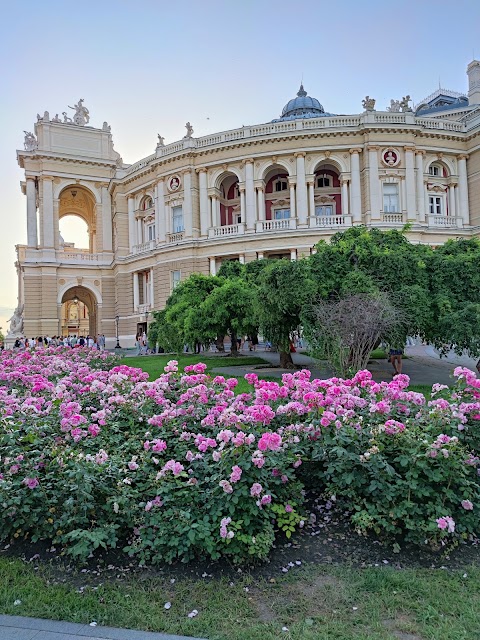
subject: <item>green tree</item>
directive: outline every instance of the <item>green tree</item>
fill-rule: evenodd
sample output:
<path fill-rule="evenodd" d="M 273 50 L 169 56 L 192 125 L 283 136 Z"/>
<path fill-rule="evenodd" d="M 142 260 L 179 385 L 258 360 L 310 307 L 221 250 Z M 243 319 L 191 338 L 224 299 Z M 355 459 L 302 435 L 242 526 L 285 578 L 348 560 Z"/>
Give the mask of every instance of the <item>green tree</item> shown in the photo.
<path fill-rule="evenodd" d="M 450 240 L 433 251 L 429 264 L 430 287 L 432 300 L 432 318 L 425 337 L 443 353 L 453 348 L 460 355 L 464 350 L 473 356 L 480 356 L 480 241 L 476 238 L 466 240 Z"/>
<path fill-rule="evenodd" d="M 324 241 L 318 242 L 316 254 L 309 259 L 312 278 L 315 282 L 317 299 L 329 299 L 357 293 L 373 295 L 381 292 L 387 293 L 392 304 L 401 311 L 404 319 L 402 341 L 409 335 L 425 335 L 431 321 L 431 301 L 429 275 L 427 265 L 432 253 L 430 247 L 409 242 L 404 232 L 396 230 L 382 231 L 376 228 L 370 229 L 359 226 L 333 236 L 330 243 Z"/>
<path fill-rule="evenodd" d="M 280 366 L 285 367 L 292 367 L 293 363 L 290 351 L 290 345 L 293 331 L 297 329 L 300 323 L 300 315 L 303 308 L 311 302 L 315 289 L 314 284 L 310 277 L 308 260 L 302 260 L 298 261 L 274 260 L 263 266 L 258 275 L 258 285 L 256 291 L 255 311 L 258 322 L 264 337 L 278 347 L 280 354 Z"/>

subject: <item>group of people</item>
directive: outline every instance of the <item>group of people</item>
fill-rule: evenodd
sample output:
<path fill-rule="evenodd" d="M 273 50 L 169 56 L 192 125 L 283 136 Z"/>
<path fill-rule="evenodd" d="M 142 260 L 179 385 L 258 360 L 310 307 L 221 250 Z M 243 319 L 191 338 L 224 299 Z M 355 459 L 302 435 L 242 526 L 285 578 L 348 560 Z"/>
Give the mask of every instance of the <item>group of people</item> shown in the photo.
<path fill-rule="evenodd" d="M 105 349 L 106 341 L 105 335 L 99 334 L 96 338 L 90 335 L 84 336 L 71 335 L 67 336 L 41 336 L 29 338 L 21 337 L 16 339 L 14 345 L 14 349 L 38 349 L 42 348 L 63 346 L 72 348 L 79 347 L 83 347 L 94 348 L 102 351 Z"/>
<path fill-rule="evenodd" d="M 136 355 L 147 355 L 149 352 L 148 340 L 147 336 L 145 332 L 136 334 L 135 344 L 136 350 Z"/>

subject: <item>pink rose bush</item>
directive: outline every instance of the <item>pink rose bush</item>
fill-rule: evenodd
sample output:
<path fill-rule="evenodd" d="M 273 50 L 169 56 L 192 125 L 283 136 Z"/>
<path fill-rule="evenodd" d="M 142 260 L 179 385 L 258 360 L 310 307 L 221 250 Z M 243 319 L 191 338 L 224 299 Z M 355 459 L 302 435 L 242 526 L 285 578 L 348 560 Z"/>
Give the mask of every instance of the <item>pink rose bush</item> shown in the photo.
<path fill-rule="evenodd" d="M 252 386 L 252 393 L 234 395 L 237 380 L 207 376 L 205 364 L 191 365 L 180 374 L 176 360 L 171 360 L 158 380 L 149 381 L 146 372 L 116 363 L 112 356 L 86 350 L 62 348 L 20 353 L 3 352 L 0 357 L 0 500 L 3 506 L 0 541 L 18 538 L 49 540 L 82 559 L 96 549 L 120 547 L 143 562 L 189 560 L 197 556 L 229 557 L 236 562 L 266 558 L 279 530 L 290 536 L 303 519 L 304 488 L 336 495 L 336 503 L 350 509 L 353 526 L 362 533 L 372 530 L 386 536 L 402 536 L 407 541 L 437 544 L 478 535 L 480 382 L 472 372 L 460 368 L 454 389 L 438 385 L 428 402 L 423 395 L 408 390 L 409 378 L 400 374 L 390 383 L 375 383 L 368 371 L 361 371 L 351 379 L 312 380 L 308 370 L 284 375 L 280 382 L 262 381 L 253 373 L 245 376 Z"/>

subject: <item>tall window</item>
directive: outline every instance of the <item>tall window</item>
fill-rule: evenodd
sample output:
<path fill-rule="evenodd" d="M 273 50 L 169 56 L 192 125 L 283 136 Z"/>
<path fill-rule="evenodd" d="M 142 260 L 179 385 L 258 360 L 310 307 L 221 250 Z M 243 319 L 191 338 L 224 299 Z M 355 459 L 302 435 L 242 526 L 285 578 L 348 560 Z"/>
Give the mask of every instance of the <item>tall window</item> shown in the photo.
<path fill-rule="evenodd" d="M 176 206 L 172 208 L 172 223 L 173 233 L 178 233 L 184 231 L 184 226 L 183 211 L 182 206 Z"/>
<path fill-rule="evenodd" d="M 317 188 L 321 188 L 333 186 L 331 184 L 331 178 L 329 175 L 325 174 L 320 176 L 317 179 Z"/>
<path fill-rule="evenodd" d="M 429 196 L 429 211 L 431 215 L 443 215 L 443 198 L 440 196 Z"/>
<path fill-rule="evenodd" d="M 290 218 L 290 209 L 276 209 L 274 212 L 274 218 L 275 220 L 288 219 Z"/>
<path fill-rule="evenodd" d="M 442 172 L 441 173 L 441 168 L 439 165 L 432 164 L 429 168 L 429 175 L 436 176 L 441 176 Z"/>
<path fill-rule="evenodd" d="M 383 185 L 383 211 L 387 213 L 399 212 L 398 184 L 392 184 L 388 183 Z"/>
<path fill-rule="evenodd" d="M 146 233 L 147 241 L 150 241 L 155 240 L 155 224 L 150 224 L 146 226 Z"/>
<path fill-rule="evenodd" d="M 172 290 L 180 283 L 181 279 L 181 271 L 179 270 L 175 270 L 171 272 Z"/>
<path fill-rule="evenodd" d="M 334 212 L 334 208 L 333 205 L 321 205 L 319 206 L 315 206 L 315 215 L 319 217 L 330 216 L 332 216 Z"/>

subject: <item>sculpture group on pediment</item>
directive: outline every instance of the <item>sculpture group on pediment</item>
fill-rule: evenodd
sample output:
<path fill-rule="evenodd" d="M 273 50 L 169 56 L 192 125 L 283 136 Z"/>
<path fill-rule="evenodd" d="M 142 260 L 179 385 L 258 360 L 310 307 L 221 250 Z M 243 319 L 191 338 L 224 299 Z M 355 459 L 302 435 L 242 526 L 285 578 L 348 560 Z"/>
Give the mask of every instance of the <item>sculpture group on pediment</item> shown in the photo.
<path fill-rule="evenodd" d="M 38 145 L 37 140 L 35 136 L 32 132 L 28 132 L 24 130 L 25 137 L 24 140 L 24 149 L 27 151 L 32 151 L 36 150 Z"/>
<path fill-rule="evenodd" d="M 401 105 L 399 100 L 395 100 L 391 99 L 390 102 L 390 106 L 385 109 L 389 112 L 396 113 L 400 112 Z"/>
<path fill-rule="evenodd" d="M 89 114 L 89 110 L 83 105 L 84 99 L 79 99 L 78 103 L 72 107 L 68 105 L 68 108 L 75 110 L 75 113 L 73 117 L 73 123 L 79 126 L 84 126 L 89 122 L 90 118 Z"/>
<path fill-rule="evenodd" d="M 370 98 L 368 94 L 362 102 L 362 106 L 365 111 L 374 111 L 376 101 L 374 98 Z"/>
<path fill-rule="evenodd" d="M 409 106 L 409 102 L 411 102 L 411 98 L 410 95 L 406 95 L 408 96 L 404 96 L 400 102 L 400 108 L 402 112 L 412 112 L 412 108 Z"/>
<path fill-rule="evenodd" d="M 51 122 L 56 123 L 61 123 L 62 121 L 57 113 L 54 118 L 52 118 Z"/>

